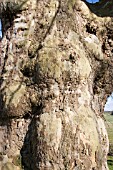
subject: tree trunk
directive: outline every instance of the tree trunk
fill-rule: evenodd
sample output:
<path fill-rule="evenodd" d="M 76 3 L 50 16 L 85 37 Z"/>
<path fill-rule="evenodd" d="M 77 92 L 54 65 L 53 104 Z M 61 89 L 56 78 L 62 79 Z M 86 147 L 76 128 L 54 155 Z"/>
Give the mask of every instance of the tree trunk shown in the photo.
<path fill-rule="evenodd" d="M 8 167 L 16 170 L 20 169 L 29 170 L 108 170 L 107 163 L 108 143 L 108 138 L 102 114 L 105 101 L 108 95 L 113 91 L 112 87 L 113 75 L 112 53 L 113 49 L 112 18 L 108 17 L 100 17 L 90 11 L 86 3 L 80 0 L 29 0 L 19 4 L 12 1 L 10 6 L 7 2 L 1 3 L 1 14 L 3 26 L 3 38 L 0 44 L 0 75 L 1 77 L 0 84 L 0 165 L 2 170 Z M 97 6 L 93 6 L 93 8 L 97 9 Z M 16 4 L 18 8 L 14 8 Z"/>

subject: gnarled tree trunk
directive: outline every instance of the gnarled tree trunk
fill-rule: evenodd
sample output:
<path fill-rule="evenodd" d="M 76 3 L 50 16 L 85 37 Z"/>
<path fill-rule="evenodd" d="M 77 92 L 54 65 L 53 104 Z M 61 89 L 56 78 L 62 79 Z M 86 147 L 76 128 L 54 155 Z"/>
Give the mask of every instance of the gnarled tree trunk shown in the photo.
<path fill-rule="evenodd" d="M 93 12 L 90 11 L 86 3 L 80 0 L 29 0 L 27 1 L 18 3 L 15 1 L 1 3 L 1 14 L 3 26 L 3 38 L 0 44 L 0 74 L 1 74 L 0 89 L 0 165 L 2 169 L 9 167 L 16 170 L 22 168 L 26 170 L 76 170 L 107 170 L 108 137 L 102 116 L 103 108 L 107 96 L 112 90 L 112 72 L 113 68 L 112 61 L 113 42 L 112 29 L 112 19 L 109 15 L 102 18 L 96 15 L 97 6 L 93 5 Z"/>

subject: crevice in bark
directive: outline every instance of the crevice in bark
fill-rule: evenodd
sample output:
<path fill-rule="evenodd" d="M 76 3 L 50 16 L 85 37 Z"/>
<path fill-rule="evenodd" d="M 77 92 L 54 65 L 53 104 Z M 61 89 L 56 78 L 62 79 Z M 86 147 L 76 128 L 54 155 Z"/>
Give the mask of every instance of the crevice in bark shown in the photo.
<path fill-rule="evenodd" d="M 21 156 L 22 164 L 22 168 L 23 166 L 24 170 L 32 170 L 37 169 L 36 166 L 36 135 L 37 137 L 36 128 L 36 120 L 37 119 L 33 118 L 30 123 L 28 129 L 28 130 L 25 137 L 24 142 L 24 143 L 20 152 Z"/>
<path fill-rule="evenodd" d="M 18 13 L 19 15 L 22 11 L 22 9 L 23 5 L 29 0 L 25 0 L 22 2 L 17 3 L 19 2 L 7 2 L 3 3 L 5 2 L 0 2 L 0 17 L 2 21 L 2 24 L 3 38 L 8 29 L 12 27 L 13 26 L 13 22 L 17 15 Z"/>
<path fill-rule="evenodd" d="M 86 26 L 86 32 L 88 32 L 88 33 L 96 35 L 96 29 L 89 25 L 91 24 L 89 22 Z"/>

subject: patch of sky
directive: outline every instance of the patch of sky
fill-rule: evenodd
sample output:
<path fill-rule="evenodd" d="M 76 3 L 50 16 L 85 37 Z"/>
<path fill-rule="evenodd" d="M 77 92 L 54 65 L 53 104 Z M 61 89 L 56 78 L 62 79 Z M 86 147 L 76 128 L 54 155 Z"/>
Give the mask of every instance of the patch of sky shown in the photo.
<path fill-rule="evenodd" d="M 0 18 L 0 40 L 3 36 L 2 31 L 2 22 Z"/>
<path fill-rule="evenodd" d="M 94 3 L 99 2 L 99 0 L 85 0 L 90 3 Z"/>
<path fill-rule="evenodd" d="M 104 110 L 105 112 L 109 111 L 113 111 L 113 92 L 107 99 L 107 101 L 105 105 Z"/>

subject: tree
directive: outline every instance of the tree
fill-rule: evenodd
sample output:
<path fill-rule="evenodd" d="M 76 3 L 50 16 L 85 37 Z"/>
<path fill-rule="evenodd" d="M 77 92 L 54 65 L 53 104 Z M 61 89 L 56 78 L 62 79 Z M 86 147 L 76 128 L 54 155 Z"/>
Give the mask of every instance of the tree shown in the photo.
<path fill-rule="evenodd" d="M 14 166 L 18 166 L 17 161 L 21 154 L 22 165 L 24 169 L 37 170 L 47 169 L 51 170 L 56 169 L 74 169 L 76 168 L 81 170 L 86 169 L 107 169 L 108 138 L 101 111 L 106 100 L 106 95 L 110 93 L 112 89 L 111 85 L 113 80 L 112 73 L 113 68 L 111 63 L 112 58 L 105 56 L 106 54 L 102 48 L 104 43 L 108 42 L 110 35 L 108 35 L 109 29 L 112 22 L 102 19 L 90 14 L 88 9 L 84 3 L 83 7 L 80 0 L 76 1 L 53 1 L 43 0 L 41 1 L 29 0 L 25 5 L 23 10 L 14 17 L 12 21 L 12 25 L 6 29 L 1 45 L 3 47 L 0 60 L 4 59 L 0 66 L 1 72 L 0 96 L 1 132 L 2 140 L 0 138 L 2 155 L 7 155 L 7 161 L 9 158 Z M 100 31 L 105 30 L 104 40 Z M 94 36 L 91 29 L 95 29 L 96 33 Z M 6 18 L 2 21 L 8 24 L 5 20 Z M 96 19 L 93 21 L 93 16 Z"/>

